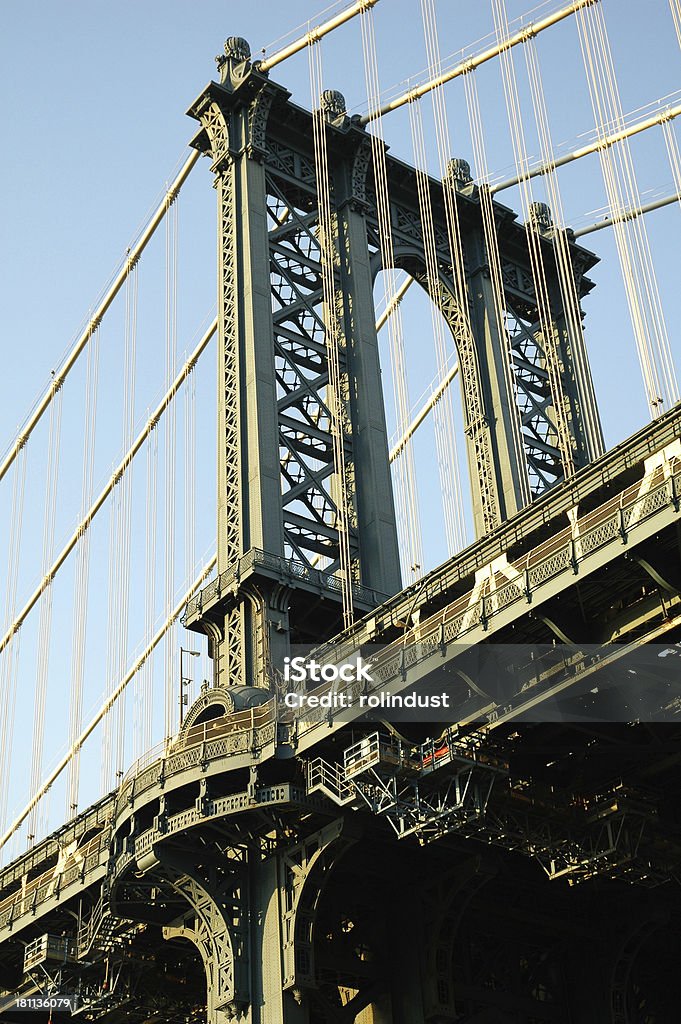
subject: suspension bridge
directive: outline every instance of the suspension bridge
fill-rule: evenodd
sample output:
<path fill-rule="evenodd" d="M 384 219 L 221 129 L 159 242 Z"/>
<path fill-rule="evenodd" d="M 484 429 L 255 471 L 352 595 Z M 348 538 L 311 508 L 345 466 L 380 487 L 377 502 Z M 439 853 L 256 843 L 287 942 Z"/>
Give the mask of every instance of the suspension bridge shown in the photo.
<path fill-rule="evenodd" d="M 392 0 L 356 0 L 257 54 L 241 35 L 227 38 L 212 80 L 189 105 L 190 147 L 43 390 L 2 453 L 5 616 L 0 641 L 0 1014 L 6 1019 L 259 1024 L 539 1024 L 672 1024 L 677 1020 L 681 839 L 677 797 L 681 754 L 678 658 L 681 652 L 681 405 L 675 369 L 677 292 L 660 273 L 675 253 L 656 250 L 652 218 L 679 218 L 681 93 L 643 94 L 653 64 L 637 84 L 635 109 L 624 107 L 612 34 L 622 12 L 609 0 L 552 1 L 512 19 L 504 0 L 484 4 L 490 34 L 458 54 L 446 55 L 441 40 L 455 16 L 445 3 L 414 1 L 410 29 L 422 36 L 426 69 L 388 91 L 381 85 L 381 29 Z M 183 262 L 179 209 L 192 186 L 217 206 L 217 263 L 192 277 L 196 246 Z M 550 53 L 558 52 L 581 89 L 590 121 L 558 144 Z M 633 432 L 611 445 L 598 372 L 606 352 L 611 375 L 625 365 L 618 403 L 642 410 Z M 331 667 L 370 661 L 371 675 L 290 688 L 283 667 L 300 650 Z M 322 60 L 354 31 L 362 96 L 356 110 L 328 80 Z M 655 0 L 654 28 L 681 49 L 680 0 Z M 608 203 L 590 216 L 566 176 L 585 166 Z M 387 709 L 444 692 L 444 710 L 400 718 Z M 285 85 L 295 60 L 306 62 L 309 104 Z M 641 188 L 642 157 L 663 162 L 664 186 Z M 197 324 L 196 295 L 208 276 L 218 301 Z M 599 314 L 600 239 L 610 246 L 605 305 Z M 497 173 L 489 159 L 502 124 L 508 165 Z M 468 131 L 463 149 L 450 105 L 454 90 Z M 412 149 L 409 159 L 392 151 L 396 123 Z M 192 309 L 191 341 L 181 353 L 184 304 Z"/>

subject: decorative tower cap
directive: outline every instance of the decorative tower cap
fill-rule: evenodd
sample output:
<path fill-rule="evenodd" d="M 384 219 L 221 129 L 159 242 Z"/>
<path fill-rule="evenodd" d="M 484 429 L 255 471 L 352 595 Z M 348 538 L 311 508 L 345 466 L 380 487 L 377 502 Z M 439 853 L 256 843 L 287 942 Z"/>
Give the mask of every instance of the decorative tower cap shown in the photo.
<path fill-rule="evenodd" d="M 224 51 L 226 58 L 237 62 L 241 62 L 249 60 L 251 56 L 251 49 L 247 40 L 242 37 L 236 36 L 231 36 L 224 42 Z"/>
<path fill-rule="evenodd" d="M 223 85 L 238 85 L 250 70 L 250 63 L 251 51 L 249 43 L 243 37 L 233 36 L 227 39 L 224 44 L 224 54 L 215 58 L 220 74 L 220 80 Z"/>
<path fill-rule="evenodd" d="M 462 184 L 469 184 L 472 180 L 470 165 L 464 158 L 452 158 L 448 161 L 447 168 L 447 175 L 456 182 Z"/>
<path fill-rule="evenodd" d="M 340 124 L 344 122 L 346 118 L 346 103 L 344 95 L 340 92 L 336 90 L 324 90 L 321 95 L 321 109 L 327 121 L 333 124 Z"/>
<path fill-rule="evenodd" d="M 542 202 L 531 202 L 529 209 L 530 222 L 535 226 L 538 231 L 550 231 L 553 226 L 552 216 L 550 208 L 548 205 Z"/>

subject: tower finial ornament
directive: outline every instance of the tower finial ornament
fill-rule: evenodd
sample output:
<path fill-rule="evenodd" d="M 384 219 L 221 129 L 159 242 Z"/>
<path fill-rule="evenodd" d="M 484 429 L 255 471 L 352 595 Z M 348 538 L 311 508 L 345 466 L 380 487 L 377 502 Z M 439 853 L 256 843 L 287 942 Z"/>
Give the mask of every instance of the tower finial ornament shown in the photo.
<path fill-rule="evenodd" d="M 215 57 L 220 75 L 221 84 L 235 84 L 235 80 L 243 78 L 245 72 L 250 70 L 251 47 L 245 38 L 237 36 L 229 36 L 224 43 L 224 54 Z"/>
<path fill-rule="evenodd" d="M 347 119 L 347 111 L 345 98 L 343 94 L 336 90 L 324 90 L 321 94 L 321 109 L 326 120 L 330 123 L 338 127 L 342 127 L 345 123 Z"/>
<path fill-rule="evenodd" d="M 550 206 L 542 202 L 536 201 L 530 204 L 529 211 L 529 216 L 530 222 L 537 232 L 543 234 L 549 234 L 554 228 Z"/>
<path fill-rule="evenodd" d="M 464 158 L 451 158 L 448 162 L 446 172 L 446 177 L 457 191 L 468 195 L 472 193 L 474 186 L 473 180 L 471 174 L 470 164 Z"/>

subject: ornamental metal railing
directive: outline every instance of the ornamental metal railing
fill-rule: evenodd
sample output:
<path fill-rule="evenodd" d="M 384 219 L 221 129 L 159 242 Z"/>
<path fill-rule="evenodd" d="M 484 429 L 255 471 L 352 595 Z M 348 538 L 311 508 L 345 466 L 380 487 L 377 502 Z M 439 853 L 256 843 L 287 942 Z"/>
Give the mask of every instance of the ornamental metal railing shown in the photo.
<path fill-rule="evenodd" d="M 238 588 L 241 578 L 260 568 L 292 580 L 305 583 L 315 588 L 340 597 L 342 590 L 342 581 L 340 577 L 309 566 L 302 562 L 264 551 L 253 547 L 241 557 L 236 564 L 213 579 L 188 602 L 181 621 L 185 623 L 221 596 L 233 592 Z M 353 597 L 358 604 L 373 606 L 379 604 L 390 596 L 356 583 L 353 586 Z"/>
<path fill-rule="evenodd" d="M 681 495 L 681 465 L 674 459 L 665 478 L 661 469 L 639 481 L 530 551 L 516 562 L 509 562 L 500 571 L 489 576 L 437 613 L 405 630 L 404 636 L 385 646 L 371 658 L 371 683 L 364 683 L 363 694 L 370 695 L 394 683 L 405 682 L 409 671 L 455 643 L 464 643 L 477 631 L 487 632 L 495 627 L 494 619 L 513 605 L 527 606 L 544 586 L 567 574 L 578 575 L 582 564 L 607 547 L 624 546 L 643 525 L 670 506 L 678 514 Z M 361 635 L 352 635 L 345 641 L 326 643 L 309 654 L 322 664 L 327 659 L 338 665 L 354 657 L 363 645 L 375 642 L 370 631 L 365 629 Z M 330 719 L 327 709 L 322 706 L 298 712 L 297 741 Z M 352 684 L 346 687 L 334 682 L 321 684 L 306 695 L 320 697 L 332 692 L 353 694 Z M 496 581 L 500 574 L 504 582 Z"/>

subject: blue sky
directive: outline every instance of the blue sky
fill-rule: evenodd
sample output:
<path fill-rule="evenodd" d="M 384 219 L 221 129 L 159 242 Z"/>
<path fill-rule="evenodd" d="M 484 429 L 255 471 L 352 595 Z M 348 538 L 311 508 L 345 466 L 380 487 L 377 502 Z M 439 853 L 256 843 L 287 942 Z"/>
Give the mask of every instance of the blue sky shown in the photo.
<path fill-rule="evenodd" d="M 0 66 L 5 157 L 0 166 L 4 258 L 0 298 L 4 387 L 0 404 L 0 448 L 3 452 L 67 349 L 183 157 L 195 125 L 183 113 L 215 72 L 213 58 L 228 35 L 245 35 L 255 52 L 273 49 L 321 19 L 326 3 L 305 0 L 247 3 L 169 0 L 36 2 L 5 5 Z M 612 233 L 604 230 L 587 239 L 603 260 L 592 274 L 597 291 L 585 301 L 587 338 L 607 443 L 613 445 L 645 423 L 647 413 Z M 681 57 L 667 0 L 603 0 L 625 114 L 679 90 Z M 212 313 L 215 294 L 215 199 L 206 160 L 193 173 L 177 208 L 178 279 L 176 357 L 179 361 Z M 555 144 L 573 148 L 594 127 L 574 20 L 548 30 L 537 42 Z M 164 265 L 166 238 L 162 229 L 140 266 L 134 421 L 137 427 L 165 388 Z M 106 318 L 99 337 L 99 385 L 94 481 L 96 491 L 122 452 L 124 297 Z M 379 0 L 374 14 L 383 89 L 391 93 L 422 77 L 426 61 L 419 0 Z M 214 539 L 214 349 L 195 372 L 194 562 L 210 555 Z M 64 747 L 71 670 L 74 570 L 71 563 L 56 586 L 46 702 L 51 728 L 45 747 L 45 768 Z M 96 709 L 106 688 L 111 523 L 106 511 L 93 532 L 90 569 L 91 610 L 87 624 L 85 709 Z M 85 360 L 64 390 L 59 481 L 54 523 L 57 547 L 73 528 L 81 503 Z M 40 576 L 48 422 L 46 418 L 29 448 L 17 600 L 19 604 Z M 674 354 L 679 356 L 679 208 L 673 206 L 648 217 L 647 227 Z M 354 21 L 323 43 L 324 85 L 344 92 L 350 112 L 366 110 L 360 28 Z M 145 460 L 134 471 L 135 500 L 128 520 L 132 534 L 128 625 L 124 641 L 126 662 L 143 639 L 145 600 Z M 493 28 L 491 4 L 437 0 L 442 56 L 478 51 Z M 477 72 L 491 174 L 501 179 L 514 171 L 498 62 Z M 596 156 L 567 167 L 560 180 L 567 222 L 579 226 L 601 217 L 607 200 Z M 431 428 L 426 428 L 416 448 L 426 531 L 426 561 L 431 566 L 445 558 Z M 412 290 L 403 307 L 413 403 L 434 376 L 433 356 L 422 357 L 430 323 L 424 300 Z M 15 735 L 30 736 L 37 668 L 37 609 L 22 632 L 20 657 L 14 679 L 17 695 Z M 674 190 L 661 132 L 654 130 L 631 144 L 643 200 Z M 189 556 L 184 542 L 186 497 L 183 446 L 185 397 L 178 413 L 175 593 L 181 590 Z M 463 87 L 459 80 L 446 93 L 453 154 L 472 161 Z M 162 614 L 164 587 L 164 428 L 159 433 L 159 495 L 155 617 Z M 303 106 L 310 106 L 308 59 L 304 52 L 272 72 Z M 408 114 L 404 110 L 385 119 L 384 134 L 394 154 L 413 163 Z M 4 598 L 12 493 L 12 476 L 0 482 L 0 595 Z M 8 805 L 15 810 L 27 795 L 26 746 L 16 744 Z M 166 659 L 161 651 L 154 667 L 154 736 L 162 730 L 162 680 L 182 638 L 178 633 Z M 521 50 L 516 55 L 530 153 L 538 151 Z M 98 791 L 99 771 L 91 758 L 80 806 Z M 124 736 L 123 761 L 129 760 L 143 742 L 131 723 Z M 49 808 L 54 824 L 63 811 L 64 794 L 56 786 Z M 526 13 L 529 3 L 506 0 L 510 19 Z M 197 679 L 210 673 L 205 655 L 191 668 Z M 430 169 L 437 174 L 435 146 L 429 145 Z M 516 207 L 518 192 L 508 191 L 502 201 Z M 430 124 L 430 101 L 423 102 L 424 120 Z M 541 181 L 534 198 L 545 198 Z M 127 716 L 137 712 L 131 696 Z M 542 4 L 539 14 L 559 6 Z"/>

